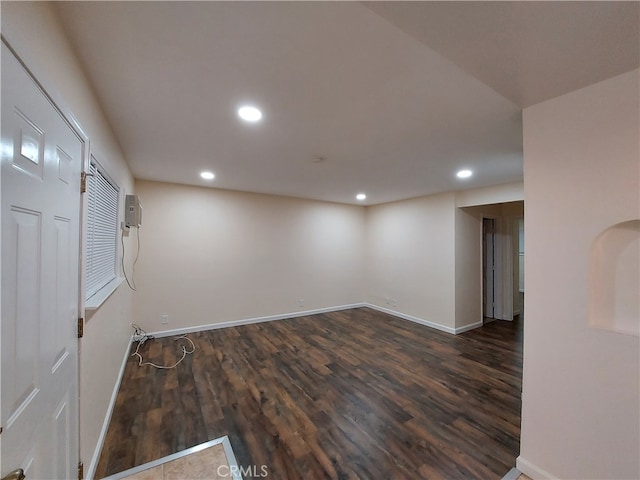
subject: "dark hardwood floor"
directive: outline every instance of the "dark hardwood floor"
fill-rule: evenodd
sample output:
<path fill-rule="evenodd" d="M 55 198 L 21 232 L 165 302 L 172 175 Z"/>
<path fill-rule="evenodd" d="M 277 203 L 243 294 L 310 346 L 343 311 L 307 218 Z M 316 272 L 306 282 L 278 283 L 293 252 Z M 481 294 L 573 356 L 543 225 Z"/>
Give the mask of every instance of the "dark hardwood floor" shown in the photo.
<path fill-rule="evenodd" d="M 513 467 L 519 451 L 522 363 L 522 323 L 497 321 L 456 337 L 367 308 L 357 309 L 190 334 L 198 349 L 174 370 L 139 367 L 134 357 L 128 361 L 95 478 L 106 476 L 227 434 L 242 468 L 256 466 L 257 479 L 263 471 L 260 467 L 266 465 L 271 479 L 457 479 L 462 478 L 499 479 Z M 179 357 L 178 343 L 171 337 L 149 341 L 141 350 L 146 360 L 169 364 Z"/>

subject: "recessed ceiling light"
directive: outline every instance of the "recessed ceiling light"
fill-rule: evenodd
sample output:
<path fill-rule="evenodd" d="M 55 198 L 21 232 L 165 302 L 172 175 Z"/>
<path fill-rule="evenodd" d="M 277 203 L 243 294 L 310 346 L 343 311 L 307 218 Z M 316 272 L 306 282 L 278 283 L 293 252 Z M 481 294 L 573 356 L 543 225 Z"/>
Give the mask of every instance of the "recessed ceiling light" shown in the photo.
<path fill-rule="evenodd" d="M 356 195 L 356 199 L 360 201 L 362 201 L 366 199 L 367 198 L 366 194 L 362 193 L 360 193 Z"/>
<path fill-rule="evenodd" d="M 213 180 L 215 177 L 214 173 L 213 173 L 209 171 L 204 171 L 200 173 L 201 178 L 205 179 L 206 180 Z"/>
<path fill-rule="evenodd" d="M 457 172 L 456 176 L 459 178 L 468 178 L 472 176 L 472 171 L 467 169 L 463 170 L 461 170 Z"/>
<path fill-rule="evenodd" d="M 257 122 L 261 120 L 262 116 L 262 112 L 257 108 L 253 106 L 246 105 L 238 108 L 238 115 L 244 120 L 248 122 Z"/>

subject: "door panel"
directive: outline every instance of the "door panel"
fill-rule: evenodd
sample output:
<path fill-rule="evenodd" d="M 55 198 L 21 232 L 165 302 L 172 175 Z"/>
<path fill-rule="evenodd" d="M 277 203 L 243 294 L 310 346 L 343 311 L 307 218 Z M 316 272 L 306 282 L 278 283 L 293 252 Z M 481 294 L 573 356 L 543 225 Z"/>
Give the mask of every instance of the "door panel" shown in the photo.
<path fill-rule="evenodd" d="M 26 173 L 42 179 L 44 164 L 44 132 L 32 121 L 16 106 L 15 111 L 19 128 L 19 136 L 17 139 L 16 145 L 19 149 L 13 157 L 11 161 L 16 168 Z"/>
<path fill-rule="evenodd" d="M 3 42 L 2 47 L 2 172 L 2 301 L 0 417 L 3 429 L 1 447 L 2 475 L 22 467 L 29 478 L 75 478 L 78 455 L 77 324 L 79 296 L 80 201 L 79 182 L 85 145 Z"/>
<path fill-rule="evenodd" d="M 38 353 L 40 346 L 40 310 L 39 306 L 40 286 L 39 252 L 41 241 L 41 213 L 11 206 L 7 218 L 3 218 L 2 233 L 2 251 L 14 252 L 13 256 L 3 254 L 2 265 L 2 406 L 3 410 L 2 421 L 5 430 L 15 427 L 25 434 L 32 435 L 38 425 L 34 417 L 21 414 L 26 410 L 39 408 L 41 387 L 39 357 Z M 6 368 L 9 364 L 20 368 Z M 3 197 L 3 214 L 5 206 Z M 11 338 L 13 342 L 5 341 Z"/>
<path fill-rule="evenodd" d="M 71 288 L 69 282 L 72 277 L 68 269 L 71 261 L 69 247 L 71 236 L 71 219 L 55 218 L 55 255 L 56 265 L 55 296 L 56 314 L 55 318 L 62 319 L 69 317 L 69 308 L 74 308 L 69 303 Z M 66 340 L 72 332 L 67 331 L 69 328 L 73 328 L 73 324 L 66 324 L 64 322 L 56 330 L 52 339 L 52 352 L 53 358 L 52 373 L 55 373 L 64 363 L 69 354 L 66 345 Z"/>
<path fill-rule="evenodd" d="M 71 453 L 67 447 L 70 443 L 71 413 L 71 408 L 68 392 L 62 399 L 58 406 L 54 410 L 54 414 L 52 419 L 53 427 L 52 437 L 54 441 L 54 468 L 51 470 L 56 473 L 56 478 L 73 478 L 68 476 L 72 469 L 72 457 Z"/>

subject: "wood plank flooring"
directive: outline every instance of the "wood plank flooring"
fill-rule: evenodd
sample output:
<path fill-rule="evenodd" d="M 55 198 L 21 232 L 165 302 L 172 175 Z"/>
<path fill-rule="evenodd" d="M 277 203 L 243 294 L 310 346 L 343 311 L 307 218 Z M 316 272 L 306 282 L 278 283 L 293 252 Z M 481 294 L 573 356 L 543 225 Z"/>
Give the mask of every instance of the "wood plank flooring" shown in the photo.
<path fill-rule="evenodd" d="M 174 370 L 157 370 L 149 366 L 139 367 L 134 357 L 128 362 L 96 473 L 97 479 L 227 434 L 246 478 L 262 478 L 264 464 L 271 479 L 456 479 L 460 478 L 501 479 L 514 465 L 519 451 L 522 363 L 522 323 L 497 321 L 454 337 L 365 307 L 325 314 L 190 334 L 198 349 Z M 180 355 L 180 340 L 171 337 L 150 341 L 140 350 L 147 360 L 171 365 Z"/>

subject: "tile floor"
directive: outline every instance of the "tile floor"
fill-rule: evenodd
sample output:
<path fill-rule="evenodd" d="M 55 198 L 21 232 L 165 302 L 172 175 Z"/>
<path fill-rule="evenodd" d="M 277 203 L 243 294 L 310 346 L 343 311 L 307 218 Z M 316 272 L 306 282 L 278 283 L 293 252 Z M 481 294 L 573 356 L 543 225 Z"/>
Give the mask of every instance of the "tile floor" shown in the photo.
<path fill-rule="evenodd" d="M 211 480 L 238 479 L 237 472 L 234 478 L 231 465 L 236 465 L 235 457 L 229 445 L 228 449 L 233 458 L 229 459 L 225 450 L 225 445 L 222 440 L 216 443 L 210 441 L 211 445 L 204 444 L 199 447 L 166 457 L 166 461 L 158 460 L 142 466 L 106 478 L 110 480 L 182 480 L 186 478 L 196 480 Z M 194 449 L 199 450 L 190 453 Z"/>

